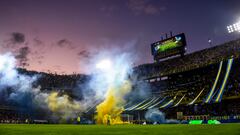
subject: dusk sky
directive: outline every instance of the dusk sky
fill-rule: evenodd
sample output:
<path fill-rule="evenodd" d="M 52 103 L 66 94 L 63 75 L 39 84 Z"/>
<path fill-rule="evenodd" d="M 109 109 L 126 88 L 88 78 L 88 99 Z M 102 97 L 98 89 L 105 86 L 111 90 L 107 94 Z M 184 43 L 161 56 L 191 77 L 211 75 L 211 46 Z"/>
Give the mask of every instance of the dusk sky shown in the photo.
<path fill-rule="evenodd" d="M 226 27 L 240 20 L 240 0 L 0 0 L 0 54 L 10 51 L 13 52 L 17 59 L 27 63 L 26 68 L 30 70 L 47 71 L 70 74 L 74 72 L 81 73 L 86 73 L 86 68 L 82 61 L 87 61 L 97 53 L 104 51 L 118 50 L 119 53 L 130 53 L 137 58 L 134 62 L 136 65 L 153 62 L 150 49 L 150 44 L 161 39 L 161 36 L 165 36 L 169 31 L 173 31 L 173 34 L 185 33 L 187 40 L 187 53 L 189 53 L 209 47 L 208 41 L 209 37 L 214 45 L 220 44 L 240 37 L 240 33 L 236 33 L 228 34 Z"/>

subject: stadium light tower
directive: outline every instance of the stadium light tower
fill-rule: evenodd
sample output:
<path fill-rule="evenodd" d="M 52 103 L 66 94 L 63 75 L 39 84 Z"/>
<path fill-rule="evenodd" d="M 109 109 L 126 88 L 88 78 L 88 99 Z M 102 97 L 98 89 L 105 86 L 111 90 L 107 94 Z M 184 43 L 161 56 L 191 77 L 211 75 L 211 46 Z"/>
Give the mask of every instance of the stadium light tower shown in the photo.
<path fill-rule="evenodd" d="M 232 25 L 227 26 L 228 33 L 239 32 L 240 32 L 240 21 Z"/>

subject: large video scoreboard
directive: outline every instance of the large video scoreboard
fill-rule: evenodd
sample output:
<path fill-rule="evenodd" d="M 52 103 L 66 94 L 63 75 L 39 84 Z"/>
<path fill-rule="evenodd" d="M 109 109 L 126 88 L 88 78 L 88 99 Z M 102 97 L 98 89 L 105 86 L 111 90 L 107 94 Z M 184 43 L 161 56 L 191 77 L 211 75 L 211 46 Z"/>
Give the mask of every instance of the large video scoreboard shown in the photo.
<path fill-rule="evenodd" d="M 157 60 L 172 56 L 177 55 L 184 55 L 185 51 L 186 43 L 186 39 L 184 33 L 182 33 L 177 35 L 176 35 L 172 37 L 168 38 L 164 40 L 159 41 L 151 44 L 151 48 L 152 54 L 154 58 L 154 60 Z"/>

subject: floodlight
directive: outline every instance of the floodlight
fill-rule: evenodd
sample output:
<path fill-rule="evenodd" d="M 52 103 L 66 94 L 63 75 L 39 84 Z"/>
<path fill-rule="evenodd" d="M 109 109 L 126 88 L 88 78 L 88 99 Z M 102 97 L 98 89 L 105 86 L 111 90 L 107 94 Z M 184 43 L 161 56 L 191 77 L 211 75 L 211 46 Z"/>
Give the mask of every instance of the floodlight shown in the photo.
<path fill-rule="evenodd" d="M 240 21 L 232 25 L 227 26 L 228 33 L 239 32 L 240 32 Z"/>

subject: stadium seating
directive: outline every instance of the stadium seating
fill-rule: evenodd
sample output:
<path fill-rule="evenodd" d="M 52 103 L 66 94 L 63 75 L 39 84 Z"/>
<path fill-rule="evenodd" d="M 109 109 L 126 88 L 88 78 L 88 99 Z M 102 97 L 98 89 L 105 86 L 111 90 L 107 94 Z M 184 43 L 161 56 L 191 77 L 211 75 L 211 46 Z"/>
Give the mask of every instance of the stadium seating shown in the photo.
<path fill-rule="evenodd" d="M 133 120 L 143 121 L 145 112 L 150 109 L 157 108 L 166 113 L 166 117 L 176 119 L 177 117 L 177 112 L 183 112 L 183 116 L 181 120 L 186 120 L 203 119 L 201 120 L 214 119 L 219 120 L 222 122 L 229 120 L 236 120 L 240 119 L 240 68 L 240 39 L 223 44 L 186 55 L 183 57 L 178 57 L 170 59 L 157 63 L 145 64 L 135 67 L 133 74 L 130 78 L 137 78 L 138 80 L 148 84 L 151 90 L 151 96 L 144 99 L 140 99 L 133 102 L 129 99 L 124 107 L 124 113 L 133 114 Z M 86 84 L 91 78 L 91 76 L 78 74 L 68 75 L 59 75 L 51 73 L 45 73 L 32 71 L 28 71 L 24 69 L 17 69 L 20 73 L 28 75 L 36 75 L 40 76 L 37 82 L 33 83 L 34 87 L 41 85 L 41 90 L 44 91 L 58 90 L 62 93 L 66 93 L 73 98 L 79 98 L 80 101 L 82 97 L 73 92 L 78 84 Z M 19 108 L 12 107 L 12 104 L 7 104 L 0 95 L 0 123 L 24 123 L 26 119 L 30 117 L 28 113 L 24 113 L 24 110 L 18 112 Z M 95 112 L 95 108 L 101 101 L 94 101 L 94 105 L 88 108 L 85 113 L 91 117 Z M 138 87 L 134 86 L 133 89 Z"/>

